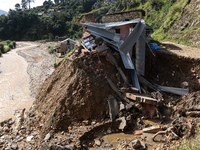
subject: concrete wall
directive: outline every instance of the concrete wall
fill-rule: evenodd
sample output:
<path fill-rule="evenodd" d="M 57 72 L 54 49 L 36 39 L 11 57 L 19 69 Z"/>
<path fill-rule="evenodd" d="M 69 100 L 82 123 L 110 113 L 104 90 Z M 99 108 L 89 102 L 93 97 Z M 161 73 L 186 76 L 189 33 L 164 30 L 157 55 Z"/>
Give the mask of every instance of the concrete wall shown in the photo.
<path fill-rule="evenodd" d="M 105 23 L 113 22 L 117 22 L 126 21 L 123 19 L 128 19 L 132 20 L 140 18 L 142 19 L 144 18 L 142 14 L 142 12 L 138 12 L 140 11 L 136 12 L 127 12 L 116 14 L 112 14 L 104 15 L 102 18 L 102 22 Z"/>
<path fill-rule="evenodd" d="M 127 25 L 125 25 L 114 28 L 116 29 L 120 29 L 120 40 L 125 40 L 129 34 L 130 33 L 130 29 L 131 25 L 129 24 Z"/>

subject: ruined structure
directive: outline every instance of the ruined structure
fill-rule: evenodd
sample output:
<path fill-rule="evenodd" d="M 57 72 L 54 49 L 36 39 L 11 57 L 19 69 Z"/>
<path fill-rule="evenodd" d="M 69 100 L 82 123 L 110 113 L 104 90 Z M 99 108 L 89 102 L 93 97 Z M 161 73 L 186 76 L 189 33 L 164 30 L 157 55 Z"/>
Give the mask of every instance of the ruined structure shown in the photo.
<path fill-rule="evenodd" d="M 144 19 L 145 13 L 145 11 L 141 9 L 137 9 L 139 10 L 134 10 L 121 12 L 106 14 L 102 16 L 102 22 L 104 23 L 115 22 L 128 21 L 140 18 L 140 19 Z"/>
<path fill-rule="evenodd" d="M 64 54 L 69 50 L 75 49 L 74 48 L 76 43 L 77 42 L 71 39 L 66 39 L 62 41 L 61 44 L 61 49 L 58 49 L 57 52 L 60 53 Z"/>

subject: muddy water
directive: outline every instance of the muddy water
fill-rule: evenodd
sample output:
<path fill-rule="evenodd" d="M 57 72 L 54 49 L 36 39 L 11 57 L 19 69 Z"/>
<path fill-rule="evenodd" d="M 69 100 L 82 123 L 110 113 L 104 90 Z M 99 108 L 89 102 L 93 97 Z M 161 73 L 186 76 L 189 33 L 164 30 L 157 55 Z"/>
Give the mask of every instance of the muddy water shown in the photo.
<path fill-rule="evenodd" d="M 29 86 L 30 79 L 29 75 L 27 73 L 27 67 L 28 65 L 24 58 L 18 55 L 16 52 L 20 50 L 24 50 L 29 47 L 25 47 L 27 48 L 20 48 L 11 51 L 3 55 L 3 57 L 0 57 L 0 71 L 2 71 L 0 75 L 0 121 L 2 121 L 8 118 L 8 117 L 12 117 L 14 110 L 18 109 L 19 108 L 29 107 L 30 106 L 33 99 L 30 95 L 30 88 L 29 90 L 30 84 Z"/>

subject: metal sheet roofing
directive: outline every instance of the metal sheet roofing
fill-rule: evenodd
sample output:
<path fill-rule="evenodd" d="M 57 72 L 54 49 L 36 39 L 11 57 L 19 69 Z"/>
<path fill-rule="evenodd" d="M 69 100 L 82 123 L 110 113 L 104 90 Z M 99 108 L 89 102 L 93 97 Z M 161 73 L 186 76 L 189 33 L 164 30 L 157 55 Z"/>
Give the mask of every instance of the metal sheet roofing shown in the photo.
<path fill-rule="evenodd" d="M 76 41 L 73 40 L 69 38 L 67 39 L 66 39 L 60 42 L 63 44 L 64 44 L 68 43 L 66 42 L 69 41 L 74 44 L 76 44 Z"/>
<path fill-rule="evenodd" d="M 134 20 L 129 21 L 119 22 L 105 23 L 104 24 L 100 23 L 82 23 L 80 24 L 88 26 L 92 27 L 99 28 L 107 30 L 112 29 L 112 28 L 124 25 L 138 23 L 142 20 L 139 18 Z"/>

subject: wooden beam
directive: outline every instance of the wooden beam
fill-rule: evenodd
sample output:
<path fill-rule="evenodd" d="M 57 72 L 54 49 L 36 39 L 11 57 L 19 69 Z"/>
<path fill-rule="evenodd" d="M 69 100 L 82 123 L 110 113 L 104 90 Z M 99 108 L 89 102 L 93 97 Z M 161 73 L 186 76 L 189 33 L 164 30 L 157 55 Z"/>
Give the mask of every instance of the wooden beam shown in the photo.
<path fill-rule="evenodd" d="M 143 103 L 145 103 L 153 105 L 157 105 L 157 100 L 152 98 L 143 96 L 135 95 L 131 93 L 125 93 L 124 95 L 128 98 L 135 101 Z"/>

